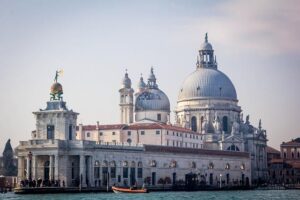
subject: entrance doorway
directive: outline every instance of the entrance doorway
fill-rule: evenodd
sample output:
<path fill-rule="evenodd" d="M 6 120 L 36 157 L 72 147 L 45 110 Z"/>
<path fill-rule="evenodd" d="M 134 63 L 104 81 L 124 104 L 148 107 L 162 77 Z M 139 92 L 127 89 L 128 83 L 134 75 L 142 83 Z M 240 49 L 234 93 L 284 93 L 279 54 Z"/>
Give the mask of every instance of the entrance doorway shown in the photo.
<path fill-rule="evenodd" d="M 49 180 L 49 168 L 50 162 L 48 161 L 47 160 L 44 164 L 44 180 Z"/>

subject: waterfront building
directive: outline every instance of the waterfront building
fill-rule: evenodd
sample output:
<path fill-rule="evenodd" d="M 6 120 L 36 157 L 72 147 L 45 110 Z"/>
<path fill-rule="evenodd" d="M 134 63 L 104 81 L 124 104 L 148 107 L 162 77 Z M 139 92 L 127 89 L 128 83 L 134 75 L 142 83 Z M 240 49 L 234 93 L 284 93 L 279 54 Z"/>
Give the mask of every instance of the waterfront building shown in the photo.
<path fill-rule="evenodd" d="M 285 184 L 300 184 L 300 138 L 298 138 L 287 142 L 283 142 L 280 146 L 280 158 L 276 157 L 276 158 L 271 159 L 269 167 L 270 182 L 273 183 L 280 184 L 284 183 Z"/>
<path fill-rule="evenodd" d="M 218 65 L 212 45 L 208 41 L 208 37 L 206 33 L 204 44 L 201 45 L 195 71 L 190 74 L 184 81 L 179 91 L 177 106 L 175 110 L 176 120 L 176 124 L 185 128 L 190 129 L 203 135 L 204 139 L 203 144 L 206 149 L 224 150 L 235 151 L 249 152 L 251 156 L 251 160 L 252 178 L 253 182 L 262 182 L 266 181 L 268 177 L 266 147 L 267 149 L 267 137 L 266 130 L 262 129 L 262 124 L 260 119 L 257 128 L 250 124 L 249 114 L 246 116 L 246 120 L 244 121 L 241 107 L 238 104 L 237 94 L 234 86 L 230 79 L 222 72 L 218 69 Z"/>
<path fill-rule="evenodd" d="M 260 121 L 258 128 L 251 126 L 248 115 L 244 123 L 234 86 L 226 75 L 219 71 L 212 47 L 206 36 L 205 41 L 200 50 L 196 71 L 186 79 L 180 91 L 175 112 L 176 117 L 175 124 L 170 123 L 170 103 L 167 95 L 159 87 L 152 67 L 146 84 L 141 76 L 136 93 L 131 85 L 131 80 L 126 72 L 119 90 L 120 100 L 120 124 L 102 124 L 98 123 L 90 125 L 77 124 L 77 117 L 79 113 L 67 108 L 66 103 L 62 97 L 63 92 L 61 84 L 57 82 L 58 73 L 51 88 L 51 98 L 47 103 L 47 107 L 33 113 L 36 118 L 36 129 L 32 132 L 30 141 L 21 141 L 17 148 L 18 162 L 18 179 L 34 179 L 53 180 L 63 182 L 65 186 L 96 187 L 115 184 L 126 186 L 145 183 L 154 187 L 175 184 L 186 181 L 186 177 L 192 174 L 196 176 L 198 181 L 207 185 L 216 186 L 250 185 L 252 181 L 260 181 L 267 179 L 266 131 L 262 129 Z"/>

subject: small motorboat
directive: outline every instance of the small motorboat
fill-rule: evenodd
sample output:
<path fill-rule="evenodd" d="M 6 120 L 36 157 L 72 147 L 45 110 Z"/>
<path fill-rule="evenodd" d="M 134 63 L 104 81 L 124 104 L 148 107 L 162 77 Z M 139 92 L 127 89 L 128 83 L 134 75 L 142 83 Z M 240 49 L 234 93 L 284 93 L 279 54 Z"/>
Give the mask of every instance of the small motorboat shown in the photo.
<path fill-rule="evenodd" d="M 124 188 L 120 187 L 112 186 L 112 189 L 114 193 L 148 193 L 148 190 L 145 188 L 138 189 L 136 188 Z"/>

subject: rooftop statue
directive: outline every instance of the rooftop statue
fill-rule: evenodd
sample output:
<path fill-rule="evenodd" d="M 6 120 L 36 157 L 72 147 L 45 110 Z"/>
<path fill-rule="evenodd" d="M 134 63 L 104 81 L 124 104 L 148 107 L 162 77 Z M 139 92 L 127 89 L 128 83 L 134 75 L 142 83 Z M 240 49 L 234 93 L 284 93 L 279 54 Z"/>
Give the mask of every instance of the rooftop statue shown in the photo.
<path fill-rule="evenodd" d="M 63 89 L 61 84 L 57 82 L 59 76 L 61 76 L 63 72 L 63 70 L 58 71 L 58 69 L 55 74 L 54 83 L 51 87 L 50 98 L 50 100 L 62 100 Z"/>

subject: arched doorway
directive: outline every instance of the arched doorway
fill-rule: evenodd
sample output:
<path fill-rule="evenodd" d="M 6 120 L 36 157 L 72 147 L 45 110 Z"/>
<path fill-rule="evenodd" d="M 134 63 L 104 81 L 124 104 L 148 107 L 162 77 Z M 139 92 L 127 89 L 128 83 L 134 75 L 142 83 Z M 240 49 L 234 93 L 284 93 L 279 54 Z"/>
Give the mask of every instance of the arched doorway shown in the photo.
<path fill-rule="evenodd" d="M 44 180 L 49 180 L 49 172 L 50 168 L 49 170 L 50 162 L 48 161 L 47 160 L 44 164 Z"/>
<path fill-rule="evenodd" d="M 192 131 L 195 131 L 196 133 L 197 129 L 197 119 L 194 115 L 191 119 L 191 127 Z"/>

